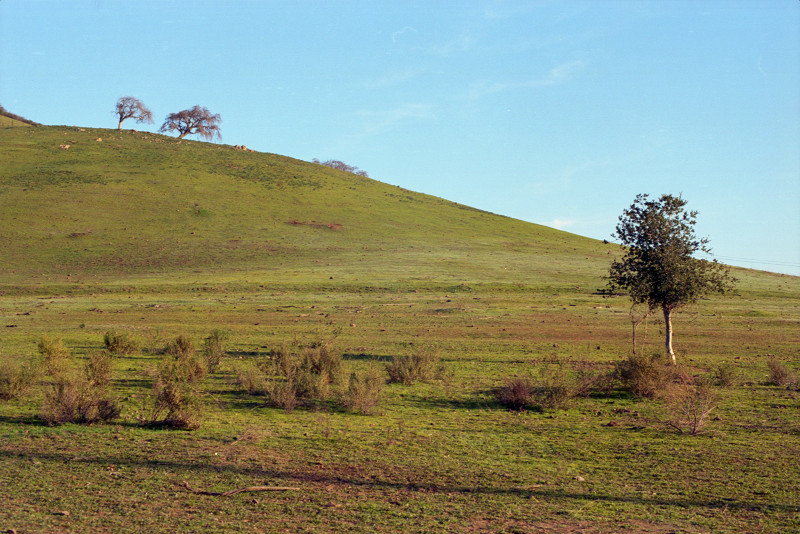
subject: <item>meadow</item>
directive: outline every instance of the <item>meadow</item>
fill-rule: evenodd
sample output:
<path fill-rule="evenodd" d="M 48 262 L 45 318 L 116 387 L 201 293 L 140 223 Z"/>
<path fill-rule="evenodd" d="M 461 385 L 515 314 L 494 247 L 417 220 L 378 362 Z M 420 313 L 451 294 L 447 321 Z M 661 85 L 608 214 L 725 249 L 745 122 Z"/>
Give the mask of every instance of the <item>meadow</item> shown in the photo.
<path fill-rule="evenodd" d="M 106 423 L 49 425 L 41 416 L 46 393 L 56 379 L 44 374 L 21 396 L 0 402 L 0 527 L 18 532 L 476 532 L 787 532 L 800 530 L 800 393 L 796 382 L 771 384 L 769 360 L 796 374 L 800 357 L 800 278 L 735 268 L 737 295 L 704 300 L 675 317 L 675 346 L 685 380 L 713 382 L 714 409 L 697 435 L 668 425 L 674 414 L 664 399 L 637 398 L 612 379 L 555 408 L 512 410 L 499 403 L 494 391 L 516 377 L 540 381 L 553 372 L 607 376 L 632 352 L 628 298 L 598 292 L 616 246 L 518 221 L 298 160 L 138 132 L 66 127 L 0 128 L 0 331 L 0 357 L 17 365 L 37 358 L 42 336 L 62 340 L 76 368 L 104 349 L 105 332 L 124 332 L 139 344 L 135 352 L 113 355 L 110 390 L 122 411 Z M 441 370 L 414 384 L 386 383 L 378 407 L 368 415 L 349 410 L 342 401 L 346 383 L 289 411 L 242 387 L 236 371 L 273 354 L 276 346 L 324 342 L 341 357 L 346 374 L 379 369 L 423 349 L 436 352 Z M 199 429 L 177 430 L 148 424 L 157 367 L 170 340 L 183 333 L 197 345 L 215 328 L 228 333 L 220 366 L 199 382 Z M 653 316 L 638 328 L 640 354 L 661 351 L 663 324 Z M 719 381 L 723 366 L 732 380 Z"/>

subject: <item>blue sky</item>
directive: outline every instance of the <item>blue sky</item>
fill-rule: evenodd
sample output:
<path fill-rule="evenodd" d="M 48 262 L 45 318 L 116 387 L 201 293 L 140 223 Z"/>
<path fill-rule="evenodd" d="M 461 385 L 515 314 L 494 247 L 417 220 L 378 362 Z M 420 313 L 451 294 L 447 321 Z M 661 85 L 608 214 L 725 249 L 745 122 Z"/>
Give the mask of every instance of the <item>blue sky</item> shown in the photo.
<path fill-rule="evenodd" d="M 793 0 L 547 1 L 451 0 L 403 1 L 93 0 L 0 0 L 0 103 L 10 111 L 42 123 L 115 128 L 113 108 L 119 96 L 139 97 L 154 113 L 155 125 L 125 124 L 130 128 L 156 131 L 167 114 L 199 104 L 222 116 L 222 142 L 305 159 L 338 159 L 368 171 L 372 178 L 497 213 L 600 239 L 611 238 L 618 217 L 638 193 L 682 195 L 699 214 L 697 234 L 708 237 L 716 257 L 726 263 L 800 275 L 800 2 Z"/>

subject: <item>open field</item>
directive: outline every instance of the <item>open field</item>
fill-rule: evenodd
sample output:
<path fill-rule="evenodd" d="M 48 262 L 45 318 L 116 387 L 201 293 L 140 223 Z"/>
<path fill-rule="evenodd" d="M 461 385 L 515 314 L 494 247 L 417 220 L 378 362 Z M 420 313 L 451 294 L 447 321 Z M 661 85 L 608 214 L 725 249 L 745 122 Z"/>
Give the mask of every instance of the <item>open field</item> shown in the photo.
<path fill-rule="evenodd" d="M 713 375 L 723 363 L 735 370 L 735 384 L 715 387 L 717 404 L 701 434 L 680 433 L 663 423 L 669 416 L 664 401 L 636 399 L 614 383 L 557 409 L 511 411 L 499 405 L 492 391 L 511 377 L 538 376 L 543 369 L 589 370 L 603 375 L 630 352 L 629 301 L 597 294 L 615 246 L 498 216 L 288 158 L 131 132 L 50 127 L 0 130 L 0 255 L 0 356 L 14 363 L 34 359 L 41 336 L 62 338 L 76 366 L 103 348 L 104 332 L 126 332 L 139 342 L 140 350 L 113 358 L 111 389 L 123 411 L 109 424 L 47 426 L 40 417 L 48 375 L 20 398 L 0 402 L 0 527 L 21 532 L 755 532 L 800 531 L 800 390 L 768 384 L 768 355 L 800 374 L 800 278 L 737 269 L 738 295 L 706 300 L 676 316 L 675 346 L 688 377 Z M 384 365 L 423 347 L 436 347 L 445 371 L 414 385 L 386 384 L 377 414 L 352 414 L 333 396 L 286 411 L 270 404 L 264 395 L 249 395 L 236 380 L 236 369 L 291 341 L 331 340 L 349 371 Z M 221 366 L 201 381 L 201 427 L 190 432 L 145 426 L 160 348 L 182 332 L 199 344 L 214 328 L 231 332 Z M 638 330 L 644 353 L 661 350 L 661 322 L 653 317 Z M 278 486 L 292 489 L 208 495 L 253 486 Z"/>

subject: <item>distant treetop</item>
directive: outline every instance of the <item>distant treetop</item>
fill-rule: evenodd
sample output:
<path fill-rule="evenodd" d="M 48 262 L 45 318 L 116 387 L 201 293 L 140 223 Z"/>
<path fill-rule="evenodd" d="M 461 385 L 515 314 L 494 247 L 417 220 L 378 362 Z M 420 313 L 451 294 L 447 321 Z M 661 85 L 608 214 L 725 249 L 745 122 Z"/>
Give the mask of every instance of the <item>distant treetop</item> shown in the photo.
<path fill-rule="evenodd" d="M 137 123 L 153 123 L 152 117 L 152 113 L 139 99 L 129 96 L 119 98 L 116 104 L 114 113 L 119 117 L 118 129 L 122 129 L 122 125 L 124 121 L 130 118 L 135 119 Z"/>
<path fill-rule="evenodd" d="M 196 105 L 192 108 L 169 114 L 158 131 L 163 133 L 167 132 L 178 131 L 180 139 L 191 134 L 197 134 L 209 141 L 215 138 L 221 138 L 219 123 L 221 122 L 221 118 L 219 114 L 212 114 L 207 108 Z"/>
<path fill-rule="evenodd" d="M 362 170 L 357 167 L 349 165 L 341 161 L 337 160 L 329 160 L 322 162 L 319 159 L 315 158 L 311 161 L 314 163 L 326 166 L 339 170 L 352 173 L 361 176 L 368 177 L 368 173 L 366 171 Z"/>

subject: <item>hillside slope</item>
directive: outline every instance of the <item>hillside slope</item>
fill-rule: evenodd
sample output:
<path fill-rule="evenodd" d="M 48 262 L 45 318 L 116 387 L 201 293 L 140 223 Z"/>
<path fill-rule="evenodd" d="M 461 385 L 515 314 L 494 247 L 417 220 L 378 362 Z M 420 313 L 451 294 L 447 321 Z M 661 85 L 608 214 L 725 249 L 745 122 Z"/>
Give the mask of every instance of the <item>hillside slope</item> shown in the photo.
<path fill-rule="evenodd" d="M 68 127 L 0 128 L 0 284 L 122 282 L 220 280 L 262 280 L 274 283 L 328 283 L 377 284 L 408 281 L 444 283 L 498 283 L 530 286 L 599 287 L 615 247 L 594 240 L 486 212 L 327 167 L 272 154 L 237 150 L 231 146 L 188 141 L 151 133 Z"/>

